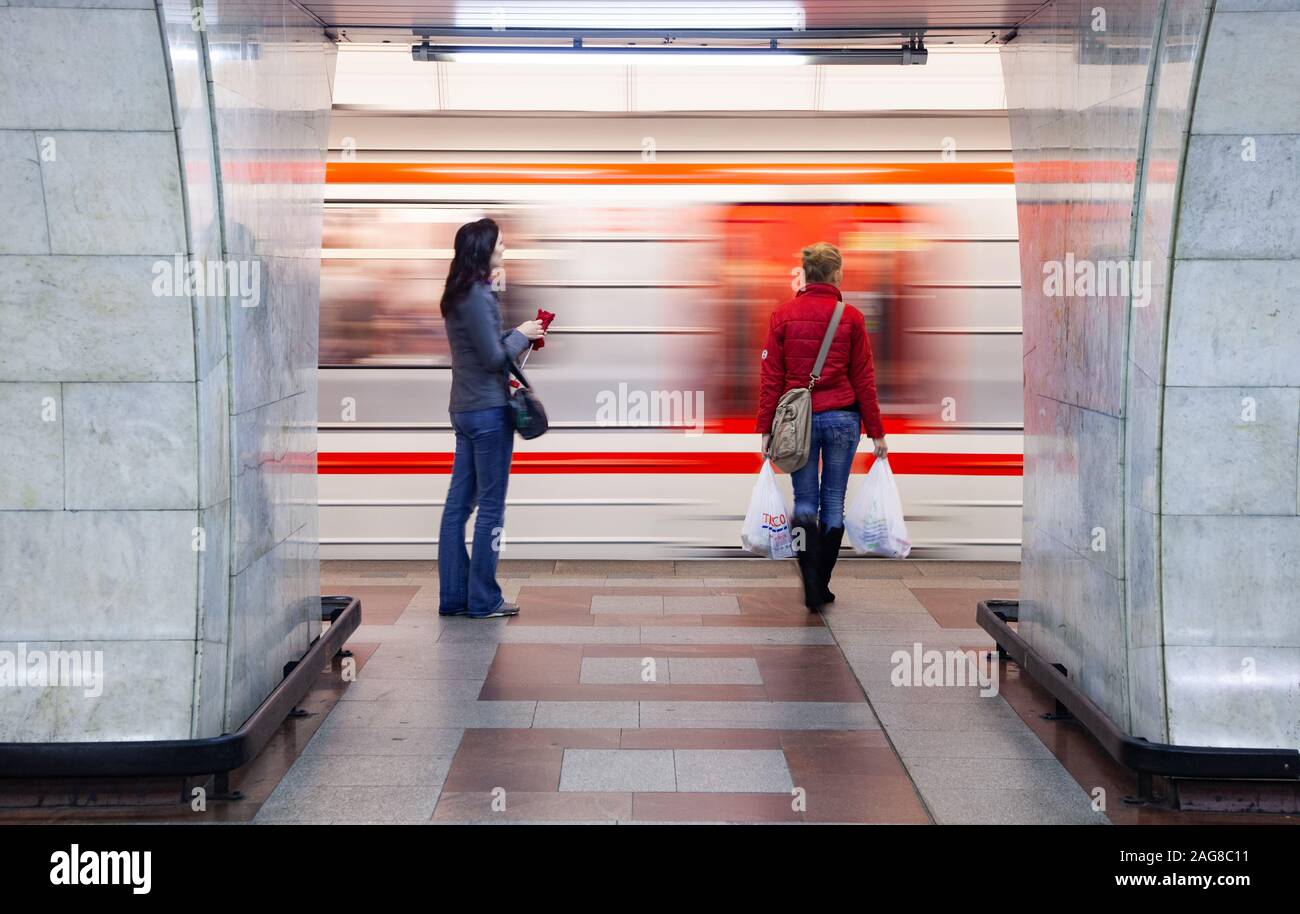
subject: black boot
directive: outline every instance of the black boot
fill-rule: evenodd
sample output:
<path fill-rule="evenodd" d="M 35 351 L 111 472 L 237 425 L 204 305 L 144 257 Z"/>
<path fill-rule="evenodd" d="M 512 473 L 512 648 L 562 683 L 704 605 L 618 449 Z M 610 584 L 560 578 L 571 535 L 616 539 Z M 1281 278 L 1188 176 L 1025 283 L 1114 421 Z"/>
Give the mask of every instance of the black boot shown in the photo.
<path fill-rule="evenodd" d="M 829 581 L 838 558 L 844 532 L 844 527 L 827 528 L 819 524 L 821 540 L 821 554 L 820 577 L 822 582 L 823 598 L 825 603 L 835 602 L 835 595 L 829 589 Z"/>
<path fill-rule="evenodd" d="M 822 560 L 820 531 L 816 521 L 810 521 L 800 526 L 797 521 L 794 528 L 803 530 L 803 548 L 795 552 L 803 584 L 805 604 L 809 611 L 818 612 L 826 601 L 824 595 L 824 582 L 821 575 Z"/>

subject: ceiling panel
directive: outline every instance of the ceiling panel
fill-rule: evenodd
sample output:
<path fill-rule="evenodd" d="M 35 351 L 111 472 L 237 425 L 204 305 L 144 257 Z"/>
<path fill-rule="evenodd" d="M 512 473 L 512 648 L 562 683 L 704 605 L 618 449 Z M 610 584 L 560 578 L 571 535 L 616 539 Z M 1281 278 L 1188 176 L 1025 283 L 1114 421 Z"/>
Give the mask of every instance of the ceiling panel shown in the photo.
<path fill-rule="evenodd" d="M 332 28 L 432 26 L 446 28 L 662 28 L 693 29 L 749 28 L 753 29 L 816 28 L 893 28 L 924 27 L 935 35 L 1005 30 L 1020 22 L 1042 4 L 1042 0 L 802 0 L 654 0 L 650 2 L 610 2 L 606 0 L 370 0 L 294 0 Z"/>

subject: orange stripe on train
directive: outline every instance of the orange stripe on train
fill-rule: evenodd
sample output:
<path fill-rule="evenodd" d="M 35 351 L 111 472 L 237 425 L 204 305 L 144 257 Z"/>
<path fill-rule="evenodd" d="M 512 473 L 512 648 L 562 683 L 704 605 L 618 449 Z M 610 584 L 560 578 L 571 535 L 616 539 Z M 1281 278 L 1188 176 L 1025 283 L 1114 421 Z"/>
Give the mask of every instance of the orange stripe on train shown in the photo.
<path fill-rule="evenodd" d="M 865 163 L 676 163 L 647 162 L 605 163 L 440 163 L 335 161 L 326 164 L 326 182 L 334 184 L 789 184 L 1014 184 L 1014 170 L 1011 162 Z"/>

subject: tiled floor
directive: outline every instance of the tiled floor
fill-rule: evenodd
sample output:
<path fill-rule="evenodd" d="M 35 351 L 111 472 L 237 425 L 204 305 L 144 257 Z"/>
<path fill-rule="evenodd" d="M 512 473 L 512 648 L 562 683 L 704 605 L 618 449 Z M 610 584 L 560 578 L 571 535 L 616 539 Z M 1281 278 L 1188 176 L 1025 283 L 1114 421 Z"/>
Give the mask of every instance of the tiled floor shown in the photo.
<path fill-rule="evenodd" d="M 436 568 L 432 562 L 325 562 L 322 591 L 361 597 L 364 623 L 348 643 L 359 674 L 350 682 L 337 658 L 300 706 L 308 715 L 287 719 L 257 760 L 230 775 L 241 800 L 212 799 L 201 812 L 191 808 L 189 783 L 77 785 L 0 783 L 0 821 L 44 822 L 127 821 L 363 823 L 668 822 L 807 823 L 1172 823 L 1289 821 L 1297 818 L 1187 812 L 1125 805 L 1134 783 L 1075 722 L 1043 720 L 1052 699 L 1011 665 L 996 666 L 997 693 L 984 697 L 978 684 L 927 685 L 927 657 L 985 657 L 992 641 L 973 622 L 977 600 L 1018 595 L 1017 565 L 910 561 L 841 561 L 832 586 L 839 598 L 822 617 L 804 611 L 793 563 L 745 560 L 678 562 L 502 561 L 504 590 L 524 608 L 512 620 L 439 619 Z"/>
<path fill-rule="evenodd" d="M 503 588 L 522 608 L 517 618 L 487 621 L 437 617 L 437 570 L 431 563 L 325 562 L 325 591 L 361 594 L 365 621 L 353 641 L 376 645 L 356 680 L 257 815 L 257 821 L 547 822 L 1104 822 L 1083 791 L 1014 710 L 998 697 L 981 698 L 977 687 L 909 688 L 892 684 L 898 651 L 980 648 L 992 644 L 972 620 L 977 599 L 1016 596 L 1018 569 L 1014 564 L 846 561 L 836 570 L 834 606 L 822 617 L 804 610 L 792 562 L 502 562 Z"/>
<path fill-rule="evenodd" d="M 323 562 L 323 592 L 360 596 L 365 622 L 348 643 L 359 675 L 351 682 L 336 659 L 301 705 L 308 715 L 287 720 L 256 760 L 230 776 L 241 800 L 212 799 L 202 812 L 191 809 L 189 784 L 81 784 L 74 796 L 58 785 L 6 783 L 0 791 L 0 822 L 165 821 L 350 823 L 681 822 L 806 823 L 1160 823 L 1292 821 L 1296 818 L 1193 813 L 1123 804 L 1133 782 L 1076 723 L 1043 720 L 1051 698 L 1011 665 L 996 666 L 997 693 L 984 697 L 978 684 L 929 686 L 926 657 L 985 657 L 992 641 L 973 624 L 977 600 L 1017 596 L 1017 565 L 843 560 L 832 585 L 839 599 L 822 617 L 804 611 L 793 563 L 744 560 L 680 562 L 503 561 L 501 571 L 506 594 L 524 607 L 516 619 L 484 621 L 437 617 L 437 570 L 432 562 Z"/>

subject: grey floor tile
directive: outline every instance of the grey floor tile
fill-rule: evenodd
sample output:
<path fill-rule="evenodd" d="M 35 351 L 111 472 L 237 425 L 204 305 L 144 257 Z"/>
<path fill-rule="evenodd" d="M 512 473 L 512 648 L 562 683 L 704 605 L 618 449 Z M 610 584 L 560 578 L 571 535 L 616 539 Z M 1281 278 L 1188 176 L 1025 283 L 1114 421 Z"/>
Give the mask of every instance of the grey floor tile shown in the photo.
<path fill-rule="evenodd" d="M 863 613 L 852 615 L 829 615 L 826 622 L 837 634 L 841 631 L 893 631 L 913 635 L 920 639 L 925 638 L 929 633 L 942 630 L 940 626 L 930 614 L 922 608 L 917 611 Z"/>
<path fill-rule="evenodd" d="M 727 627 L 705 626 L 645 626 L 641 628 L 642 642 L 668 644 L 830 644 L 835 642 L 829 630 L 821 627 L 747 627 L 743 626 Z"/>
<path fill-rule="evenodd" d="M 780 750 L 715 750 L 679 749 L 674 751 L 678 792 L 788 793 L 794 788 L 784 753 Z"/>
<path fill-rule="evenodd" d="M 579 682 L 585 684 L 668 684 L 671 680 L 670 659 L 663 657 L 584 657 L 581 664 Z"/>
<path fill-rule="evenodd" d="M 619 613 L 662 614 L 664 606 L 664 597 L 657 595 L 594 595 L 591 601 L 591 610 L 592 614 Z"/>
<path fill-rule="evenodd" d="M 671 671 L 670 679 L 675 684 L 739 684 L 762 685 L 762 680 L 757 663 L 753 658 L 682 658 L 676 657 L 669 660 Z"/>
<path fill-rule="evenodd" d="M 405 755 L 326 755 L 314 754 L 300 757 L 281 780 L 281 786 L 291 790 L 301 787 L 369 786 L 424 787 L 440 788 L 452 763 L 451 756 L 433 757 Z"/>
<path fill-rule="evenodd" d="M 539 701 L 532 726 L 539 728 L 637 728 L 639 724 L 639 712 L 638 703 L 634 701 Z"/>
<path fill-rule="evenodd" d="M 879 687 L 888 687 L 893 688 L 892 683 L 896 668 L 894 664 L 887 662 L 874 662 L 859 660 L 849 660 L 849 664 L 855 675 L 867 691 L 869 696 Z"/>
<path fill-rule="evenodd" d="M 896 685 L 891 682 L 880 683 L 876 681 L 867 689 L 870 700 L 876 706 L 894 704 L 905 707 L 927 704 L 964 706 L 979 705 L 986 702 L 1001 702 L 1000 696 L 996 693 L 982 695 L 979 686 L 957 687 L 919 687 L 912 685 Z"/>
<path fill-rule="evenodd" d="M 468 679 L 441 679 L 383 678 L 372 673 L 368 663 L 355 682 L 351 683 L 342 695 L 340 700 L 353 701 L 409 701 L 438 700 L 446 698 L 476 699 L 483 688 L 484 678 Z"/>
<path fill-rule="evenodd" d="M 892 629 L 868 630 L 835 630 L 835 640 L 845 651 L 846 655 L 860 647 L 878 645 L 909 648 L 920 643 L 922 650 L 937 650 L 995 647 L 993 639 L 981 629 L 937 629 L 921 632 Z"/>
<path fill-rule="evenodd" d="M 922 795 L 937 823 L 942 824 L 1109 824 L 1103 813 L 1093 811 L 1088 797 L 1081 789 L 1065 795 L 1058 791 L 999 789 L 973 790 L 969 789 L 940 788 L 921 791 Z"/>
<path fill-rule="evenodd" d="M 526 728 L 532 725 L 536 701 L 480 701 L 461 699 L 425 701 L 405 701 L 341 702 L 331 711 L 321 728 L 346 727 L 399 728 L 403 727 L 430 728 Z"/>
<path fill-rule="evenodd" d="M 437 640 L 440 643 L 473 642 L 501 642 L 507 627 L 506 618 L 484 619 L 469 619 L 463 616 L 442 620 L 441 632 Z"/>
<path fill-rule="evenodd" d="M 915 560 L 913 564 L 925 577 L 975 577 L 989 579 L 1018 579 L 1020 575 L 1020 562 L 975 562 L 959 561 Z"/>
<path fill-rule="evenodd" d="M 890 738 L 905 763 L 914 758 L 975 759 L 1055 758 L 1049 750 L 1028 727 L 1022 724 L 1019 728 L 1002 730 L 890 730 Z"/>
<path fill-rule="evenodd" d="M 437 788 L 378 786 L 342 786 L 338 787 L 304 787 L 296 789 L 277 789 L 259 810 L 254 821 L 260 824 L 291 823 L 295 824 L 376 823 L 415 824 L 427 821 L 431 816 L 439 795 Z"/>
<path fill-rule="evenodd" d="M 641 750 L 565 749 L 559 787 L 560 791 L 672 792 L 675 788 L 674 755 L 673 750 Z"/>
<path fill-rule="evenodd" d="M 464 728 L 404 728 L 340 727 L 318 730 L 303 752 L 303 756 L 401 756 L 406 755 L 433 758 L 451 758 L 456 752 L 464 732 Z"/>
<path fill-rule="evenodd" d="M 424 621 L 403 625 L 373 625 L 362 622 L 348 639 L 351 641 L 365 643 L 380 643 L 404 641 L 415 643 L 436 643 L 444 633 L 443 619 L 436 621 Z"/>
<path fill-rule="evenodd" d="M 711 596 L 693 595 L 680 596 L 664 595 L 663 600 L 663 609 L 665 614 L 740 615 L 740 609 L 737 597 L 733 595 L 715 595 Z"/>
<path fill-rule="evenodd" d="M 906 761 L 907 771 L 920 789 L 984 790 L 999 789 L 1016 789 L 1063 793 L 1078 791 L 1081 787 L 1056 759 L 947 759 L 925 758 Z"/>
<path fill-rule="evenodd" d="M 821 702 L 687 701 L 670 702 L 642 701 L 640 710 L 641 728 L 760 729 L 814 729 L 877 730 L 879 725 L 866 702 Z"/>
<path fill-rule="evenodd" d="M 411 658 L 392 659 L 378 656 L 371 658 L 360 671 L 358 681 L 370 678 L 385 680 L 447 680 L 484 679 L 490 670 L 492 659 L 443 660 L 439 659 L 422 660 Z"/>
<path fill-rule="evenodd" d="M 423 643 L 394 642 L 381 644 L 374 652 L 369 663 L 380 662 L 407 662 L 419 664 L 456 663 L 468 663 L 475 662 L 485 664 L 484 671 L 494 658 L 497 651 L 497 645 L 492 643 Z"/>
<path fill-rule="evenodd" d="M 875 707 L 880 722 L 891 735 L 898 731 L 915 731 L 934 730 L 946 732 L 984 730 L 991 732 L 1019 732 L 1026 725 L 1011 707 L 999 699 L 979 704 L 949 704 L 885 701 Z"/>

